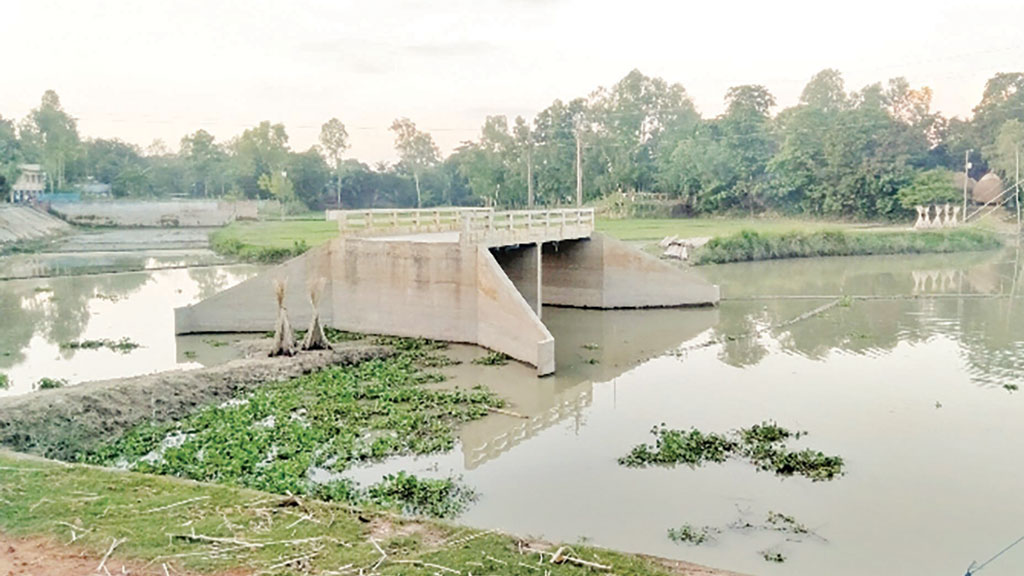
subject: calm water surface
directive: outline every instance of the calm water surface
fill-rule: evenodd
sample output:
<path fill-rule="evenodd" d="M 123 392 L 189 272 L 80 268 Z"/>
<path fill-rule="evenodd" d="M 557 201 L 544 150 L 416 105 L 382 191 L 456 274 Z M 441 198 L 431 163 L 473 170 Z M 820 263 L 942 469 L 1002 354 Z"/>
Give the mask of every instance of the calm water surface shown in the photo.
<path fill-rule="evenodd" d="M 486 384 L 512 400 L 512 408 L 531 417 L 527 420 L 501 416 L 470 424 L 463 432 L 461 450 L 435 458 L 404 458 L 356 471 L 357 479 L 371 483 L 384 473 L 405 469 L 428 475 L 461 474 L 482 496 L 460 520 L 468 524 L 572 542 L 577 541 L 683 559 L 747 573 L 808 575 L 919 574 L 963 574 L 972 559 L 983 560 L 1024 534 L 1020 437 L 1024 434 L 1024 398 L 1003 385 L 1024 384 L 1024 299 L 1017 298 L 1016 276 L 1024 266 L 1011 254 L 817 260 L 741 264 L 702 269 L 730 298 L 717 310 L 616 311 L 609 312 L 545 309 L 545 319 L 557 339 L 558 373 L 538 381 L 525 366 L 494 368 L 465 364 L 450 371 L 461 385 Z M 634 445 L 652 440 L 648 430 L 657 424 L 722 432 L 768 420 L 811 433 L 791 446 L 813 448 L 844 457 L 848 473 L 831 483 L 776 477 L 740 461 L 694 469 L 626 469 L 615 462 Z M 796 541 L 774 531 L 731 531 L 730 523 L 763 524 L 769 510 L 792 516 L 819 535 Z M 667 540 L 666 529 L 686 523 L 721 528 L 717 543 L 696 548 Z M 1024 547 L 1009 552 L 984 570 L 989 575 L 1024 572 Z M 855 297 L 820 314 L 788 323 L 842 295 Z M 786 563 L 770 565 L 760 557 L 763 550 L 783 553 Z M 464 359 L 479 354 L 470 348 L 452 351 Z"/>
<path fill-rule="evenodd" d="M 1018 297 L 1024 263 L 1013 253 L 782 261 L 701 268 L 701 273 L 722 286 L 726 299 L 718 309 L 601 312 L 546 308 L 543 317 L 557 340 L 557 375 L 539 380 L 527 366 L 486 367 L 468 363 L 481 349 L 453 345 L 450 354 L 467 362 L 447 370 L 458 387 L 483 384 L 497 390 L 525 419 L 496 415 L 465 426 L 458 449 L 437 457 L 396 459 L 351 472 L 366 484 L 401 468 L 424 475 L 460 474 L 482 497 L 459 521 L 479 527 L 668 556 L 747 573 L 804 575 L 963 574 L 971 560 L 983 560 L 1024 533 L 1024 505 L 1020 439 L 1024 433 L 1024 396 L 1008 388 L 1024 384 L 1024 299 Z M 174 338 L 172 309 L 230 286 L 257 272 L 255 267 L 237 266 L 0 282 L 0 370 L 10 375 L 19 393 L 41 376 L 86 380 L 188 366 L 225 351 L 201 337 Z M 791 446 L 810 447 L 845 458 L 848 474 L 830 483 L 775 477 L 740 461 L 700 468 L 626 469 L 615 462 L 634 445 L 652 440 L 649 431 L 656 424 L 723 432 L 768 420 L 810 433 Z M 769 510 L 793 516 L 820 536 L 794 541 L 777 532 L 729 530 L 735 521 L 763 524 Z M 145 346 L 127 356 L 107 351 L 62 351 L 60 341 L 124 336 Z M 697 547 L 673 544 L 665 530 L 683 523 L 722 528 L 716 544 Z M 1024 573 L 1024 549 L 1014 549 L 985 569 L 987 575 Z M 786 555 L 785 564 L 769 564 L 760 557 L 764 549 Z M 798 318 L 843 296 L 850 297 L 819 314 Z"/>

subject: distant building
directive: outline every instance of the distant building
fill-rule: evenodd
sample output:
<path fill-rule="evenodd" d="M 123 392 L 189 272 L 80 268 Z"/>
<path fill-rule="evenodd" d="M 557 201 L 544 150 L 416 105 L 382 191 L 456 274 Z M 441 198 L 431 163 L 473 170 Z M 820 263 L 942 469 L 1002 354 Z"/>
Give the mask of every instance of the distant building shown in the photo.
<path fill-rule="evenodd" d="M 10 201 L 13 203 L 25 203 L 35 201 L 39 195 L 45 192 L 46 186 L 46 175 L 41 166 L 36 164 L 19 165 L 20 175 L 10 190 Z"/>
<path fill-rule="evenodd" d="M 108 198 L 112 196 L 112 188 L 110 184 L 107 184 L 90 179 L 90 180 L 82 183 L 76 186 L 79 192 L 84 196 L 100 198 Z"/>

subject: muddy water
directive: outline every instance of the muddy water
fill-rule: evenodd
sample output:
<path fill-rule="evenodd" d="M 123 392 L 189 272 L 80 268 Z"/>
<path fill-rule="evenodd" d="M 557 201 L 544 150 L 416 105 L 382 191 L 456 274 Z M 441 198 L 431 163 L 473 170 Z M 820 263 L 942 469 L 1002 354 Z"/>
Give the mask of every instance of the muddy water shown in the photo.
<path fill-rule="evenodd" d="M 545 309 L 544 314 L 558 345 L 557 375 L 538 380 L 526 366 L 487 367 L 465 364 L 449 370 L 459 385 L 485 384 L 499 390 L 526 419 L 497 415 L 464 428 L 461 448 L 440 457 L 399 459 L 354 472 L 361 482 L 377 481 L 381 474 L 404 469 L 427 475 L 460 474 L 482 497 L 460 520 L 471 525 L 679 558 L 746 573 L 807 575 L 920 574 L 963 574 L 972 560 L 983 560 L 1024 534 L 1020 437 L 1024 437 L 1024 394 L 1003 387 L 1024 384 L 1024 299 L 1018 297 L 1024 262 L 1010 254 L 786 261 L 728 265 L 703 270 L 729 297 L 718 310 L 609 312 Z M 845 458 L 848 474 L 830 483 L 777 477 L 741 462 L 692 468 L 626 470 L 614 461 L 637 443 L 650 441 L 649 428 L 663 422 L 673 427 L 725 431 L 769 420 L 811 433 L 791 446 L 810 447 Z M 765 530 L 733 531 L 732 523 L 764 524 L 769 510 L 793 516 L 818 536 L 798 538 Z M 722 529 L 714 544 L 696 547 L 669 542 L 665 530 L 685 523 Z M 1023 545 L 986 567 L 985 574 L 1020 574 L 1024 568 Z M 852 297 L 820 314 L 790 322 L 844 294 Z M 766 563 L 762 550 L 784 554 L 784 564 Z M 466 360 L 480 352 L 456 347 L 452 354 Z"/>
<path fill-rule="evenodd" d="M 0 372 L 7 375 L 11 383 L 9 389 L 0 391 L 0 395 L 30 392 L 34 383 L 44 377 L 65 379 L 72 384 L 84 381 L 141 374 L 227 361 L 234 353 L 232 347 L 222 345 L 224 338 L 205 336 L 174 337 L 173 309 L 199 300 L 240 282 L 259 271 L 253 265 L 158 270 L 0 281 Z M 105 349 L 89 350 L 62 349 L 60 344 L 91 339 L 119 340 L 126 337 L 142 346 L 126 354 Z M 181 256 L 187 259 L 198 257 L 192 253 Z M 147 258 L 136 253 L 130 258 Z"/>

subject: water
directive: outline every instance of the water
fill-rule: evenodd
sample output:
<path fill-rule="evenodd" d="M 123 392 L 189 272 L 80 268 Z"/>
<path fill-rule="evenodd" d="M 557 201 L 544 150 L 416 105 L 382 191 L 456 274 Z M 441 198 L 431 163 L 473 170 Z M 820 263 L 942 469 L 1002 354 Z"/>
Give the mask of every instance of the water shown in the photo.
<path fill-rule="evenodd" d="M 472 346 L 452 346 L 451 355 L 468 362 L 446 369 L 456 386 L 483 384 L 495 389 L 527 420 L 498 414 L 464 426 L 457 450 L 430 458 L 400 458 L 350 472 L 360 482 L 372 483 L 385 473 L 404 469 L 427 476 L 458 474 L 482 496 L 458 521 L 469 525 L 570 542 L 580 541 L 757 574 L 963 574 L 971 560 L 983 560 L 1024 533 L 1024 500 L 1019 497 L 1018 439 L 1024 432 L 1024 393 L 1005 388 L 1024 384 L 1024 300 L 1018 297 L 1024 264 L 1015 252 L 998 254 L 801 260 L 728 265 L 701 269 L 727 296 L 718 310 L 591 311 L 545 308 L 544 319 L 556 338 L 557 374 L 539 380 L 527 366 L 481 367 L 467 361 L 484 353 Z M 230 352 L 205 336 L 173 337 L 173 310 L 254 275 L 255 266 L 230 266 L 0 282 L 0 371 L 10 374 L 17 394 L 43 375 L 76 382 L 222 361 Z M 626 469 L 615 462 L 635 445 L 652 439 L 648 431 L 656 424 L 723 432 L 768 420 L 811 433 L 791 446 L 810 447 L 844 457 L 848 474 L 830 483 L 777 477 L 739 461 L 692 469 Z M 736 532 L 726 526 L 738 520 L 762 525 L 769 510 L 791 515 L 822 537 L 796 542 L 769 531 Z M 128 336 L 145 347 L 126 355 L 104 350 L 70 352 L 58 348 L 61 341 Z M 685 523 L 721 527 L 718 543 L 699 547 L 673 544 L 665 530 Z M 985 569 L 985 575 L 1018 574 L 1024 569 L 1024 548 L 1014 549 Z M 767 564 L 758 553 L 777 550 L 788 558 L 784 564 Z M 793 322 L 844 295 L 839 305 Z"/>
<path fill-rule="evenodd" d="M 529 416 L 528 420 L 498 415 L 469 425 L 461 433 L 461 448 L 441 457 L 397 459 L 353 472 L 358 481 L 373 482 L 385 473 L 404 469 L 428 476 L 461 475 L 482 497 L 459 521 L 478 527 L 667 556 L 746 573 L 807 575 L 920 574 L 963 574 L 971 560 L 984 560 L 1024 533 L 1024 499 L 1020 498 L 1019 439 L 1024 432 L 1024 398 L 1003 386 L 1024 383 L 1024 304 L 1015 281 L 1024 265 L 1012 254 L 810 260 L 727 265 L 702 270 L 730 296 L 718 310 L 588 311 L 545 308 L 545 319 L 557 341 L 558 372 L 552 378 L 537 379 L 526 366 L 486 367 L 464 364 L 449 370 L 458 385 L 486 384 L 511 400 L 511 409 Z M 811 433 L 790 446 L 814 448 L 844 457 L 848 474 L 830 483 L 777 477 L 739 461 L 700 468 L 626 469 L 615 462 L 636 444 L 653 440 L 648 431 L 656 424 L 723 432 L 768 420 Z M 796 542 L 777 532 L 729 530 L 730 522 L 764 523 L 769 510 L 791 515 L 821 537 Z M 666 529 L 684 524 L 722 528 L 717 543 L 698 547 L 676 544 L 666 538 Z M 1024 569 L 1023 546 L 1008 553 L 984 570 L 987 575 L 1018 574 Z M 854 297 L 817 315 L 786 324 L 842 295 Z M 762 551 L 782 552 L 786 563 L 772 565 L 760 556 Z M 452 354 L 465 360 L 480 353 L 460 346 Z"/>
<path fill-rule="evenodd" d="M 33 384 L 43 377 L 65 379 L 70 383 L 156 372 L 170 369 L 196 367 L 229 360 L 235 353 L 233 347 L 219 345 L 225 338 L 205 336 L 175 336 L 173 309 L 202 299 L 254 275 L 259 268 L 247 265 L 226 266 L 0 281 L 0 371 L 8 376 L 11 384 L 7 390 L 0 390 L 0 396 L 30 392 Z M 88 350 L 61 349 L 60 344 L 90 339 L 118 339 L 128 337 L 142 347 L 125 354 L 106 349 Z"/>

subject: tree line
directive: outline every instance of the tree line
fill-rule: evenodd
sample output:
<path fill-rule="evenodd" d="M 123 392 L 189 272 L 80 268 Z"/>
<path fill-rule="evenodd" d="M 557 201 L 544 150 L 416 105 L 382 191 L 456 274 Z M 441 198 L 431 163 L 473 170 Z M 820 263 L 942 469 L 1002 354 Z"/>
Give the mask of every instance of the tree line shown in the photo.
<path fill-rule="evenodd" d="M 302 152 L 291 149 L 285 125 L 263 122 L 222 143 L 203 129 L 184 136 L 176 153 L 157 143 L 146 149 L 115 139 L 83 139 L 54 91 L 46 91 L 39 106 L 18 123 L 0 117 L 0 194 L 6 195 L 21 163 L 42 163 L 52 190 L 66 190 L 78 182 L 104 182 L 116 197 L 182 197 L 277 198 L 298 209 L 341 205 L 349 208 L 454 205 L 490 205 L 505 208 L 575 204 L 578 165 L 584 201 L 596 201 L 614 194 L 657 193 L 683 213 L 776 213 L 864 219 L 905 217 L 915 203 L 956 201 L 960 194 L 952 173 L 962 170 L 966 154 L 972 163 L 971 176 L 977 178 L 990 171 L 1013 181 L 1016 155 L 1024 139 L 1024 73 L 1000 73 L 990 79 L 970 119 L 946 118 L 931 109 L 932 91 L 897 78 L 849 92 L 839 71 L 828 69 L 817 73 L 806 85 L 797 104 L 776 112 L 776 99 L 765 86 L 743 85 L 727 90 L 723 114 L 702 118 L 683 86 L 633 71 L 614 85 L 568 101 L 557 100 L 530 120 L 493 115 L 485 120 L 480 136 L 443 157 L 431 136 L 405 117 L 391 124 L 399 161 L 370 166 L 346 155 L 350 140 L 344 124 L 334 117 L 323 125 L 318 144 Z"/>

